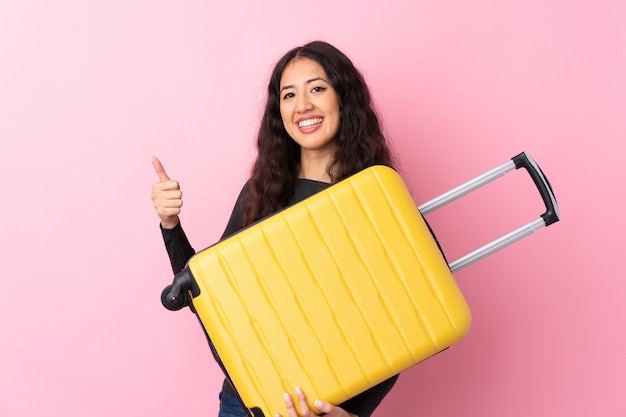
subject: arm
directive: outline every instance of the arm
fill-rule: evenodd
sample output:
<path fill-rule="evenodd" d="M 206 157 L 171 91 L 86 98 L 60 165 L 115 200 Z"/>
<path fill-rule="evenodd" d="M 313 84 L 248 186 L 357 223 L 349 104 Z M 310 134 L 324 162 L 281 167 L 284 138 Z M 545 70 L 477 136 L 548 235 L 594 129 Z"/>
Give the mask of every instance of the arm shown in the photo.
<path fill-rule="evenodd" d="M 153 168 L 158 175 L 159 181 L 152 186 L 152 200 L 157 214 L 161 221 L 160 227 L 166 248 L 174 274 L 183 270 L 189 259 L 196 253 L 181 226 L 179 216 L 183 202 L 179 183 L 168 176 L 158 158 L 152 158 Z M 243 228 L 243 208 L 248 191 L 247 183 L 243 188 L 238 198 L 222 238 L 223 239 Z"/>
<path fill-rule="evenodd" d="M 195 252 L 179 222 L 178 224 L 171 229 L 166 229 L 161 224 L 161 232 L 174 274 L 178 273 L 184 269 L 188 261 L 195 253 Z"/>
<path fill-rule="evenodd" d="M 154 169 L 158 176 L 159 181 L 152 186 L 152 200 L 157 214 L 161 221 L 160 225 L 166 249 L 170 259 L 172 269 L 175 274 L 181 271 L 185 266 L 187 262 L 195 252 L 191 246 L 180 224 L 179 216 L 183 202 L 182 201 L 182 193 L 178 182 L 169 178 L 161 163 L 157 158 L 153 158 L 152 162 Z"/>

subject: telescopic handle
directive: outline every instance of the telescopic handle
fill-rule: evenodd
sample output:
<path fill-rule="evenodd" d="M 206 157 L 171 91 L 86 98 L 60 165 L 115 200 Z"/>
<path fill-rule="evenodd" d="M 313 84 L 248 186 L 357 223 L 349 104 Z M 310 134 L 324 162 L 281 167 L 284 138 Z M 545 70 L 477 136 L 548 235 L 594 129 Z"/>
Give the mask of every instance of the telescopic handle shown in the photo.
<path fill-rule="evenodd" d="M 420 212 L 425 215 L 487 184 L 515 169 L 523 168 L 527 170 L 538 190 L 546 207 L 546 212 L 539 218 L 463 256 L 449 264 L 451 271 L 455 272 L 478 261 L 542 228 L 560 220 L 559 208 L 551 186 L 547 178 L 534 160 L 527 153 L 523 152 L 514 157 L 506 163 L 498 166 L 419 206 Z"/>

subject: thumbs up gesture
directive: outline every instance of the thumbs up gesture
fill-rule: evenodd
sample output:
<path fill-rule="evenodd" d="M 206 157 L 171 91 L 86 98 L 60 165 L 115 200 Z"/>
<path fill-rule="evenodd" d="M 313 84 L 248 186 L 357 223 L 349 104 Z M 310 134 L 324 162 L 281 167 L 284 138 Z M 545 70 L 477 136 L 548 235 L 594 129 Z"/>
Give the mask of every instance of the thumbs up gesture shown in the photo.
<path fill-rule="evenodd" d="M 164 229 L 170 229 L 175 227 L 179 222 L 179 215 L 183 204 L 182 199 L 182 193 L 178 181 L 170 179 L 158 158 L 152 157 L 152 163 L 155 171 L 158 176 L 159 181 L 152 186 L 152 201 L 158 215 L 161 220 L 161 224 Z"/>

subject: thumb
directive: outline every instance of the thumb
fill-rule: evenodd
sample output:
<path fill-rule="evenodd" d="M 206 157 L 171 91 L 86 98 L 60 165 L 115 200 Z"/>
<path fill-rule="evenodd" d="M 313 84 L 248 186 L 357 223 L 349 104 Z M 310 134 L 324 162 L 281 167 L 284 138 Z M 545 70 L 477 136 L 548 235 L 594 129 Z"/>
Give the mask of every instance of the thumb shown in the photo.
<path fill-rule="evenodd" d="M 154 169 L 158 176 L 160 181 L 166 181 L 170 180 L 170 178 L 165 171 L 162 164 L 161 163 L 157 157 L 152 157 L 152 162 Z"/>

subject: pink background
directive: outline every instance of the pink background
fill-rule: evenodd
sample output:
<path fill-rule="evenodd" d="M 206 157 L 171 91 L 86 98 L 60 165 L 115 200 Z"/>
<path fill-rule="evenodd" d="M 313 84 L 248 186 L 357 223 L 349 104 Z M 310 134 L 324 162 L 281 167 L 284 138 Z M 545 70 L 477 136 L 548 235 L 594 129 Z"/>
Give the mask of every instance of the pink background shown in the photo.
<path fill-rule="evenodd" d="M 267 78 L 276 59 L 289 48 L 319 37 L 345 51 L 365 73 L 401 161 L 401 170 L 419 204 L 525 150 L 537 160 L 553 183 L 564 220 L 456 274 L 474 314 L 470 335 L 449 350 L 405 372 L 376 416 L 626 416 L 626 358 L 626 284 L 623 269 L 625 191 L 622 159 L 626 149 L 626 4 L 623 0 L 573 1 L 554 0 L 470 1 L 451 0 L 268 2 L 148 1 L 21 0 L 0 3 L 0 79 L 1 277 L 0 416 L 215 416 L 221 377 L 197 322 L 188 312 L 171 313 L 160 307 L 160 291 L 172 278 L 150 197 L 150 187 L 156 180 L 149 157 L 159 155 L 170 175 L 181 181 L 185 195 L 183 222 L 197 250 L 219 238 L 239 189 L 246 179 Z M 525 175 L 516 173 L 428 217 L 450 259 L 539 215 L 542 208 Z"/>

